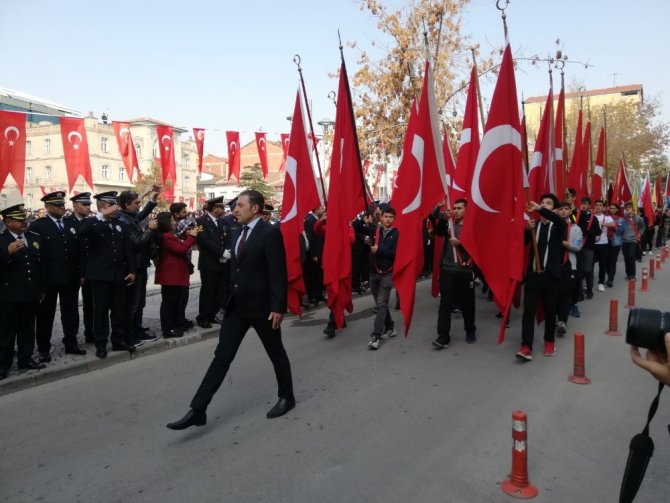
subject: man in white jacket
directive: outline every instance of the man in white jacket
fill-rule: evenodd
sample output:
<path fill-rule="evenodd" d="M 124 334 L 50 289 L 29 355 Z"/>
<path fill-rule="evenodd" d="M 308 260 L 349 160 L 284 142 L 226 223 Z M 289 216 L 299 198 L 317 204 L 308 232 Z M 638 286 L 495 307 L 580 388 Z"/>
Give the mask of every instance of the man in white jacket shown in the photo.
<path fill-rule="evenodd" d="M 561 274 L 559 282 L 559 297 L 557 311 L 557 315 L 556 336 L 564 336 L 567 331 L 567 323 L 570 307 L 574 302 L 573 296 L 577 285 L 577 253 L 582 249 L 583 234 L 579 226 L 573 223 L 571 217 L 571 208 L 569 202 L 563 200 L 558 206 L 556 211 L 560 217 L 564 219 L 567 225 L 566 235 L 563 240 L 564 253 L 561 265 Z"/>

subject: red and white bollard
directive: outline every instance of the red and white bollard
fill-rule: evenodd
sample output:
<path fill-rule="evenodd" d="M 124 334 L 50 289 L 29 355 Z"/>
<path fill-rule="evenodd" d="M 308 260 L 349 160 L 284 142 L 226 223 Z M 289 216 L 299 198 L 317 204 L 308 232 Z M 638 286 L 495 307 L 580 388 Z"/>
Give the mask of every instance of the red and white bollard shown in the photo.
<path fill-rule="evenodd" d="M 641 292 L 647 292 L 649 291 L 648 284 L 648 272 L 647 268 L 642 268 L 642 273 Z"/>
<path fill-rule="evenodd" d="M 659 272 L 661 269 L 661 255 L 662 254 L 658 253 L 656 255 L 656 268 Z"/>
<path fill-rule="evenodd" d="M 651 280 L 655 280 L 655 263 L 653 258 L 651 258 L 649 264 L 649 277 Z"/>
<path fill-rule="evenodd" d="M 660 254 L 661 256 L 661 263 L 665 264 L 667 256 L 665 248 L 663 248 Z"/>
<path fill-rule="evenodd" d="M 537 487 L 530 484 L 528 477 L 527 462 L 527 413 L 517 410 L 512 413 L 513 425 L 513 433 L 512 472 L 510 477 L 501 483 L 501 487 L 504 492 L 509 495 L 521 499 L 530 499 L 535 497 L 538 493 Z"/>
<path fill-rule="evenodd" d="M 576 332 L 574 335 L 574 366 L 573 375 L 568 377 L 568 381 L 578 384 L 588 384 L 592 382 L 585 374 L 585 349 L 584 334 L 580 332 Z"/>
<path fill-rule="evenodd" d="M 628 292 L 628 302 L 625 306 L 625 308 L 628 308 L 635 307 L 635 289 L 636 281 L 635 279 L 631 279 L 630 281 L 629 279 Z"/>
<path fill-rule="evenodd" d="M 607 335 L 614 336 L 621 336 L 621 334 L 618 330 L 618 299 L 611 299 L 610 304 L 609 329 L 603 333 Z"/>

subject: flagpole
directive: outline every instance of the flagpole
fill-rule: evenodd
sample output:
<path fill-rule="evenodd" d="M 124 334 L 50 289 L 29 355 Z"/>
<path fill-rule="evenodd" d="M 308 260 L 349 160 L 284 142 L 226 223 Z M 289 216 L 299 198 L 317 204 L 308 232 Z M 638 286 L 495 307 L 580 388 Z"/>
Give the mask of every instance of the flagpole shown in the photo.
<path fill-rule="evenodd" d="M 550 189 L 551 187 L 554 194 L 557 192 L 558 182 L 558 175 L 556 171 L 555 139 L 554 108 L 553 81 L 552 63 L 550 61 L 548 72 L 549 72 L 550 88 L 551 100 L 550 98 L 549 122 L 550 126 L 549 141 L 549 152 L 551 164 L 551 176 L 552 174 Z"/>
<path fill-rule="evenodd" d="M 593 168 L 594 170 L 593 161 L 593 143 L 592 139 L 593 135 L 593 127 L 591 127 L 591 136 L 589 139 L 589 150 L 588 155 L 589 153 L 588 166 L 588 174 L 587 181 L 591 179 L 593 175 Z M 590 96 L 587 102 L 587 112 L 589 123 L 591 123 Z M 591 190 L 592 192 L 592 187 Z"/>
<path fill-rule="evenodd" d="M 563 108 L 561 112 L 562 116 L 562 155 L 563 159 L 562 166 L 562 171 L 563 185 L 564 189 L 567 188 L 567 180 L 566 167 L 569 166 L 568 159 L 569 156 L 568 147 L 566 140 L 567 136 L 566 113 L 565 91 L 564 80 L 564 69 L 565 63 L 563 62 L 561 69 L 561 92 L 564 98 L 563 104 Z"/>
<path fill-rule="evenodd" d="M 343 48 L 340 33 L 338 28 L 339 51 L 341 56 L 342 70 L 344 73 L 345 82 L 350 115 L 352 122 L 352 127 L 354 136 L 357 159 L 357 164 L 363 191 L 364 203 L 363 211 L 367 210 L 369 203 L 369 189 L 365 180 L 362 166 L 360 148 L 356 125 L 353 107 L 353 102 L 350 89 L 344 56 L 343 55 Z"/>
<path fill-rule="evenodd" d="M 607 147 L 607 115 L 606 104 L 603 107 L 603 125 L 605 133 L 604 138 L 604 167 L 606 184 L 609 184 L 608 164 Z"/>
<path fill-rule="evenodd" d="M 480 90 L 479 75 L 475 52 L 475 48 L 474 45 L 471 49 L 472 54 L 473 64 L 475 71 L 476 86 L 478 97 L 478 104 L 480 115 L 482 128 L 484 128 L 486 123 L 481 92 Z"/>
<path fill-rule="evenodd" d="M 327 197 L 325 189 L 324 180 L 319 158 L 318 151 L 316 148 L 316 139 L 308 100 L 301 65 L 301 58 L 297 53 L 292 61 L 297 65 L 300 78 L 301 86 L 305 103 L 305 107 L 307 111 L 309 125 L 312 136 L 312 141 L 320 179 L 320 183 L 322 190 L 324 206 L 327 206 Z"/>

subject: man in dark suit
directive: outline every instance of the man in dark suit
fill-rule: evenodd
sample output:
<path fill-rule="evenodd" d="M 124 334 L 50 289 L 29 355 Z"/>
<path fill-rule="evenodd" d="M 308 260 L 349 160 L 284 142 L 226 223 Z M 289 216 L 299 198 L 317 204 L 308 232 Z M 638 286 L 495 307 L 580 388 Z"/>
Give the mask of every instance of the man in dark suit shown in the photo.
<path fill-rule="evenodd" d="M 322 258 L 324 243 L 324 237 L 315 233 L 314 228 L 317 221 L 322 218 L 325 212 L 325 208 L 320 206 L 308 214 L 304 222 L 304 230 L 308 244 L 307 255 L 305 266 L 306 278 L 305 278 L 308 301 L 313 304 L 318 305 L 319 302 L 325 301 L 323 294 L 323 279 Z"/>
<path fill-rule="evenodd" d="M 228 300 L 214 359 L 191 403 L 191 410 L 180 420 L 166 425 L 171 429 L 178 430 L 206 424 L 206 408 L 222 383 L 244 337 L 250 326 L 256 330 L 273 365 L 278 385 L 278 402 L 267 414 L 268 418 L 278 417 L 285 414 L 295 406 L 290 363 L 282 342 L 280 326 L 287 306 L 287 274 L 285 253 L 281 232 L 275 227 L 261 219 L 264 202 L 263 195 L 254 190 L 245 190 L 239 195 L 235 213 L 238 223 L 242 225 L 232 236 L 231 294 Z"/>
<path fill-rule="evenodd" d="M 27 230 L 26 213 L 22 204 L 7 207 L 1 213 L 7 228 L 0 236 L 0 311 L 0 379 L 6 378 L 13 359 L 15 340 L 17 345 L 17 361 L 19 369 L 44 369 L 44 364 L 35 362 L 32 357 L 35 339 L 35 315 L 44 285 L 41 274 L 40 254 L 41 240 L 39 235 Z"/>
<path fill-rule="evenodd" d="M 85 355 L 86 351 L 80 348 L 77 339 L 79 327 L 78 294 L 80 279 L 78 241 L 76 228 L 71 222 L 64 219 L 65 209 L 65 192 L 59 191 L 45 195 L 41 200 L 47 212 L 47 218 L 35 220 L 28 229 L 40 235 L 42 246 L 41 250 L 42 268 L 45 277 L 46 289 L 37 311 L 36 330 L 36 339 L 40 363 L 50 362 L 51 338 L 57 304 L 57 300 L 60 304 L 60 316 L 64 334 L 63 341 L 66 354 Z"/>
<path fill-rule="evenodd" d="M 94 304 L 94 326 L 93 326 L 97 357 L 106 359 L 110 319 L 112 328 L 111 332 L 112 350 L 134 352 L 134 347 L 130 340 L 131 334 L 127 334 L 125 320 L 125 307 L 126 285 L 134 283 L 136 267 L 133 244 L 128 231 L 124 224 L 116 217 L 120 209 L 118 204 L 116 191 L 109 191 L 93 196 L 97 201 L 98 212 L 94 218 L 84 219 L 78 231 L 88 242 L 88 257 L 86 263 L 85 280 L 90 282 Z"/>
<path fill-rule="evenodd" d="M 71 215 L 63 218 L 64 222 L 68 222 L 70 226 L 74 228 L 77 233 L 78 242 L 77 245 L 79 286 L 81 287 L 84 330 L 85 342 L 90 343 L 94 343 L 93 330 L 93 302 L 90 284 L 86 282 L 84 278 L 85 266 L 87 255 L 87 246 L 86 239 L 78 234 L 81 223 L 84 219 L 90 217 L 91 211 L 91 192 L 83 192 L 70 198 L 73 206 L 73 211 Z"/>
<path fill-rule="evenodd" d="M 222 322 L 216 315 L 222 308 L 226 294 L 227 280 L 230 270 L 230 228 L 223 224 L 222 218 L 224 211 L 223 196 L 207 200 L 205 214 L 197 220 L 198 228 L 198 234 L 196 240 L 199 252 L 198 263 L 201 279 L 201 286 L 199 302 L 199 313 L 197 317 L 197 324 L 203 328 L 211 328 L 211 323 L 218 323 Z"/>
<path fill-rule="evenodd" d="M 534 326 L 538 302 L 542 298 L 545 318 L 544 343 L 544 356 L 553 356 L 555 352 L 555 341 L 556 318 L 561 272 L 561 265 L 565 250 L 563 244 L 566 234 L 567 224 L 554 210 L 558 205 L 558 198 L 553 194 L 543 194 L 541 198 L 541 205 L 531 201 L 528 208 L 529 212 L 537 211 L 541 217 L 538 224 L 526 232 L 527 241 L 531 239 L 534 232 L 537 245 L 537 258 L 532 250 L 529 257 L 524 286 L 524 309 L 522 319 L 522 344 L 516 355 L 519 359 L 526 361 L 532 360 L 532 351 L 534 336 Z"/>

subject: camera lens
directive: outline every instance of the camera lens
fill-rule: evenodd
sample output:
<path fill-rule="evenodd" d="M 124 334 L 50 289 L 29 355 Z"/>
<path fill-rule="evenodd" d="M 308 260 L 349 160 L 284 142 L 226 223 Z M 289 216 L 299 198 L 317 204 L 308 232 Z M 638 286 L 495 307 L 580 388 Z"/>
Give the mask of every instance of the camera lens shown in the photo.
<path fill-rule="evenodd" d="M 670 331 L 670 313 L 657 310 L 638 308 L 631 308 L 629 315 L 626 334 L 626 342 L 631 345 L 643 348 L 665 352 L 664 334 Z"/>

